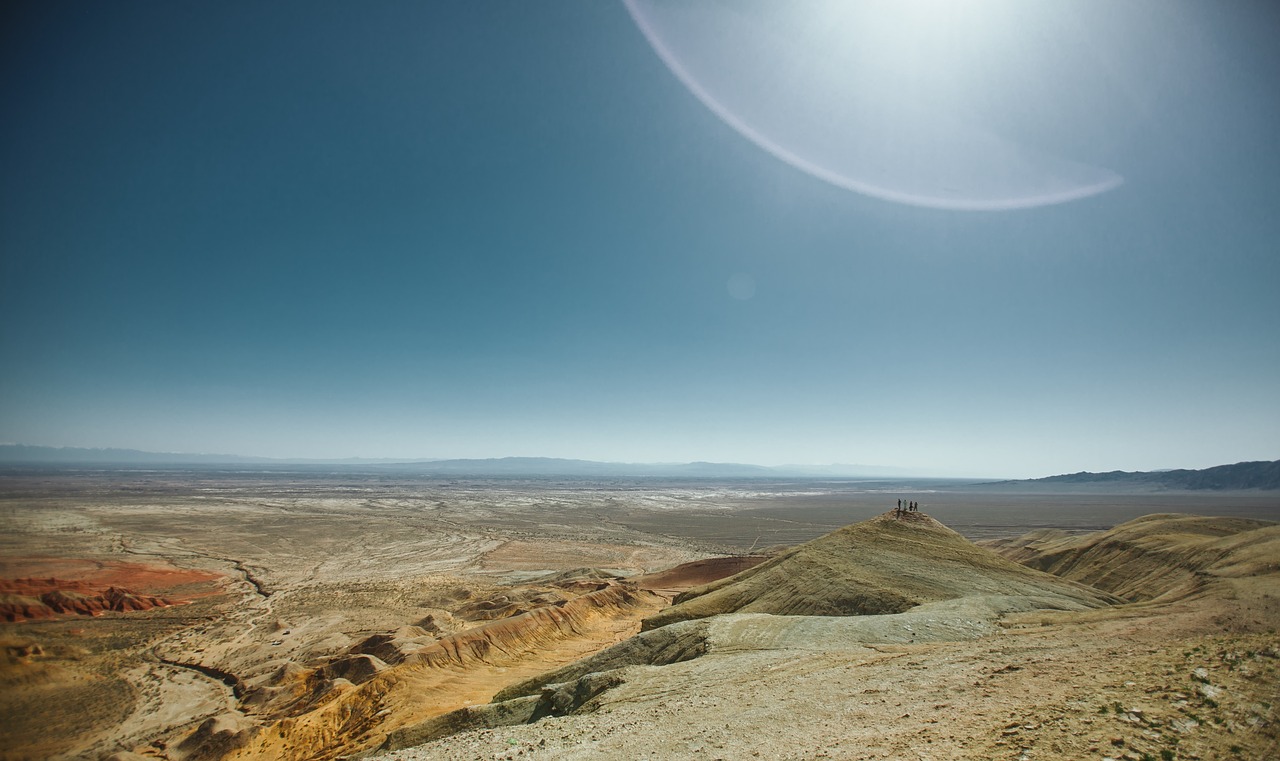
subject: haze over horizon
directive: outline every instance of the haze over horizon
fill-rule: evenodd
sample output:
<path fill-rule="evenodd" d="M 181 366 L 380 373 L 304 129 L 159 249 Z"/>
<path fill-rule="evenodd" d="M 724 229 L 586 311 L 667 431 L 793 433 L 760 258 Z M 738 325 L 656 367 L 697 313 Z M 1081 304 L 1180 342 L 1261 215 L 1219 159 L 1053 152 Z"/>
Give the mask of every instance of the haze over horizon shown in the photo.
<path fill-rule="evenodd" d="M 229 3 L 215 6 L 15 3 L 6 6 L 0 82 L 7 106 L 0 147 L 0 441 L 292 458 L 472 458 L 536 456 L 623 462 L 861 463 L 954 475 L 1033 477 L 1080 471 L 1191 469 L 1280 457 L 1280 205 L 1277 127 L 1280 123 L 1280 9 L 1266 3 L 1072 1 L 1050 7 L 990 0 L 885 17 L 889 5 L 863 3 L 855 24 L 832 2 L 686 12 L 681 4 L 632 0 L 624 4 Z M 717 30 L 730 29 L 739 48 L 717 48 Z M 839 52 L 813 61 L 793 55 L 814 48 Z"/>

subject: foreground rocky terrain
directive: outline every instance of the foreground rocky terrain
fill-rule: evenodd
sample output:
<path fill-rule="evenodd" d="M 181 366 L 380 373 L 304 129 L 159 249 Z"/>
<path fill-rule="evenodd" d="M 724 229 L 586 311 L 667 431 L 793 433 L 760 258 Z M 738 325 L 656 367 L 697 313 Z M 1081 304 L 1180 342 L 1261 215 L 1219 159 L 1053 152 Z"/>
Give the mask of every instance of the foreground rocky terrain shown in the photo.
<path fill-rule="evenodd" d="M 0 758 L 324 759 L 383 754 L 383 758 L 603 757 L 1080 758 L 1267 758 L 1275 747 L 1277 527 L 1262 518 L 1157 515 L 1104 531 L 1079 530 L 1105 515 L 1191 501 L 1176 495 L 1105 497 L 1050 503 L 939 492 L 929 495 L 973 536 L 1003 536 L 975 544 L 924 513 L 883 513 L 884 487 L 841 493 L 784 483 L 608 484 L 316 481 L 307 476 L 92 475 L 8 482 L 0 504 L 0 576 L 15 588 L 8 603 L 28 605 L 40 579 L 78 601 L 115 588 L 115 597 L 157 605 L 76 606 L 33 620 L 0 624 L 5 658 L 0 664 Z M 1274 515 L 1269 497 L 1245 495 L 1201 502 L 1207 510 L 1246 515 Z M 1015 516 L 1034 532 L 1018 538 L 1001 529 Z"/>
<path fill-rule="evenodd" d="M 1097 590 L 1047 583 L 1035 591 L 1001 580 L 1013 595 L 983 590 L 981 564 L 940 578 L 938 553 L 919 554 L 911 563 L 937 589 L 949 581 L 961 596 L 925 602 L 900 613 L 849 617 L 716 613 L 724 603 L 698 611 L 711 617 L 695 621 L 679 609 L 713 596 L 746 601 L 745 590 L 776 591 L 776 583 L 757 583 L 772 570 L 778 578 L 818 546 L 847 546 L 858 533 L 883 543 L 880 528 L 900 525 L 888 516 L 838 532 L 738 576 L 693 591 L 659 619 L 679 622 L 650 630 L 593 658 L 499 692 L 498 702 L 439 720 L 416 735 L 391 736 L 389 746 L 442 734 L 443 739 L 377 756 L 381 761 L 488 758 L 720 758 L 966 759 L 1103 758 L 1267 759 L 1280 757 L 1276 709 L 1280 695 L 1280 526 L 1265 522 L 1169 515 L 1148 517 L 1098 534 L 1072 538 L 1036 536 L 993 544 L 1032 565 L 1047 565 L 1129 594 L 1140 602 L 1124 604 Z M 924 532 L 931 549 L 944 529 L 922 515 L 905 532 Z M 771 605 L 787 608 L 793 597 L 780 594 Z"/>

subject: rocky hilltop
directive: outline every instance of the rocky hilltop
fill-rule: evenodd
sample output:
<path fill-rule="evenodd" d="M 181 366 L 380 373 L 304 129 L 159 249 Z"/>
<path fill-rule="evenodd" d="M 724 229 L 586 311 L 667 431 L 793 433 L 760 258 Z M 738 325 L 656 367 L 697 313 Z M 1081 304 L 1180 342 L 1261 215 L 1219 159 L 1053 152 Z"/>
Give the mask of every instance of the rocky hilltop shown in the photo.
<path fill-rule="evenodd" d="M 892 511 L 873 519 L 849 526 L 792 549 L 771 560 L 723 580 L 690 590 L 675 598 L 675 604 L 644 622 L 647 630 L 679 621 L 729 613 L 766 613 L 778 615 L 854 616 L 901 613 L 924 603 L 980 595 L 1028 596 L 1040 599 L 1044 606 L 1095 606 L 1120 602 L 1116 597 L 1022 566 L 971 542 L 924 513 Z"/>

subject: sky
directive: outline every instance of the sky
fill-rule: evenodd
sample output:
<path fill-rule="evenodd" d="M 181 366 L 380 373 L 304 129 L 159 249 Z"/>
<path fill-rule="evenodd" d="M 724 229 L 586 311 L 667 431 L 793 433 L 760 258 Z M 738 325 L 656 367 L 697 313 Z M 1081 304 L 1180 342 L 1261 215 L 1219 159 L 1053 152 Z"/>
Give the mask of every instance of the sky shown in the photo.
<path fill-rule="evenodd" d="M 636 462 L 853 463 L 906 468 L 923 474 L 1028 477 L 1083 470 L 1194 468 L 1280 456 L 1280 7 L 1260 0 L 1025 3 L 865 3 L 671 5 L 655 1 L 307 3 L 6 3 L 0 28 L 0 442 L 288 457 L 561 457 Z"/>

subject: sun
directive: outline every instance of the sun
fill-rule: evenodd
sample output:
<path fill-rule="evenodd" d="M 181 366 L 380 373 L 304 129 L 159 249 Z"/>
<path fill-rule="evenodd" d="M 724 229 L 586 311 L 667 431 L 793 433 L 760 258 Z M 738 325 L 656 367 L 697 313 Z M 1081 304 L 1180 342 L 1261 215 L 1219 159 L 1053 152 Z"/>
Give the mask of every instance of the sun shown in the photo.
<path fill-rule="evenodd" d="M 1005 138 L 984 109 L 988 103 L 1000 103 L 1012 71 L 1037 63 L 1016 31 L 1031 5 L 1005 0 L 881 0 L 870 2 L 819 1 L 753 5 L 625 0 L 630 14 L 662 60 L 691 93 L 741 135 L 794 167 L 833 185 L 881 199 L 924 207 L 963 210 L 1010 210 L 1065 202 L 1105 192 L 1123 182 L 1119 174 Z M 1019 103 L 1019 107 L 1042 108 L 1046 103 Z"/>

